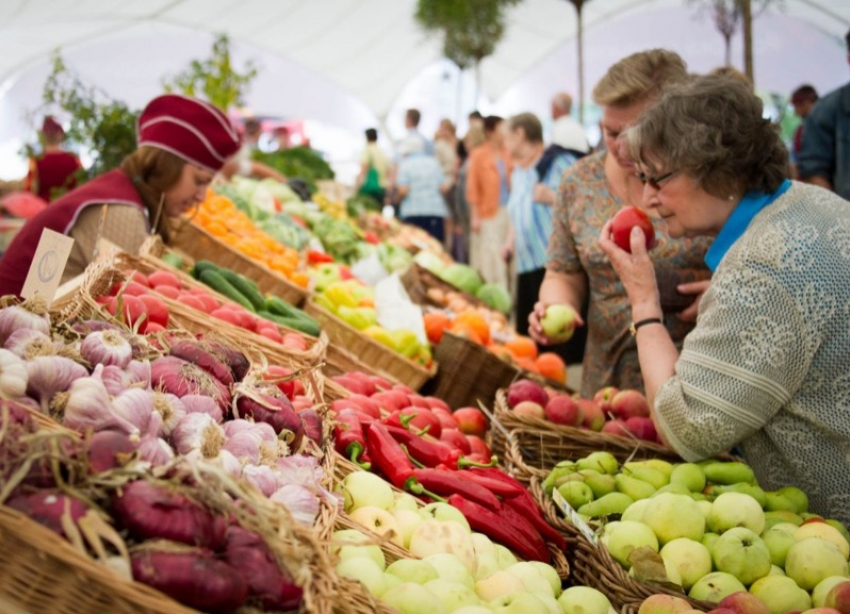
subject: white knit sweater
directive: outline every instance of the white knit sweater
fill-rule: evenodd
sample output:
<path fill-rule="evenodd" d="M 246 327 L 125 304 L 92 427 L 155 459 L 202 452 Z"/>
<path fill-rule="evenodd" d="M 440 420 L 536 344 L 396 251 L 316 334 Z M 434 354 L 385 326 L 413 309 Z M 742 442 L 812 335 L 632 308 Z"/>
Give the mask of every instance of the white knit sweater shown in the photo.
<path fill-rule="evenodd" d="M 850 524 L 850 203 L 821 188 L 795 183 L 788 191 L 758 214 L 722 260 L 700 305 L 696 328 L 686 338 L 673 377 L 660 388 L 654 407 L 664 436 L 684 459 L 697 460 L 717 455 L 739 442 L 763 489 L 772 490 L 788 484 L 798 486 L 808 494 L 812 511 Z"/>

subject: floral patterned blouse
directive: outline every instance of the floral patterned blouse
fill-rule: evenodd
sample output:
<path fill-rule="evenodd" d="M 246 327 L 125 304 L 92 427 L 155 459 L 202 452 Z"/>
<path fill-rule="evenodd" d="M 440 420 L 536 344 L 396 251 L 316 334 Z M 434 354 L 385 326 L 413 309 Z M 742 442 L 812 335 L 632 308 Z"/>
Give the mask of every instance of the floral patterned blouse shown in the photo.
<path fill-rule="evenodd" d="M 597 243 L 601 228 L 625 203 L 611 192 L 604 171 L 605 151 L 582 158 L 563 174 L 554 211 L 553 231 L 549 244 L 549 260 L 547 268 L 557 272 L 586 274 L 589 286 L 588 331 L 587 345 L 583 362 L 581 395 L 590 399 L 600 388 L 607 386 L 643 390 L 636 344 L 629 332 L 631 309 L 623 284 Z M 680 283 L 710 278 L 710 272 L 703 261 L 710 239 L 671 239 L 665 231 L 663 219 L 653 218 L 658 245 L 649 253 L 655 268 L 666 326 L 678 348 L 693 324 L 683 322 L 673 315 L 693 302 L 693 297 L 678 294 L 675 287 Z"/>

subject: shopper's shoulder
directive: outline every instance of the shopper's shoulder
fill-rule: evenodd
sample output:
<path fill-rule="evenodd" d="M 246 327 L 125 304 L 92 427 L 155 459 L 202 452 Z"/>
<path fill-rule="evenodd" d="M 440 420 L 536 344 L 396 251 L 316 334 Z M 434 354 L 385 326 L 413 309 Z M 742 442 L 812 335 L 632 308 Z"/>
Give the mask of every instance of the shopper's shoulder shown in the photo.
<path fill-rule="evenodd" d="M 812 109 L 810 115 L 816 118 L 829 115 L 833 115 L 842 109 L 845 113 L 850 113 L 850 83 L 849 83 L 830 92 L 818 100 Z"/>

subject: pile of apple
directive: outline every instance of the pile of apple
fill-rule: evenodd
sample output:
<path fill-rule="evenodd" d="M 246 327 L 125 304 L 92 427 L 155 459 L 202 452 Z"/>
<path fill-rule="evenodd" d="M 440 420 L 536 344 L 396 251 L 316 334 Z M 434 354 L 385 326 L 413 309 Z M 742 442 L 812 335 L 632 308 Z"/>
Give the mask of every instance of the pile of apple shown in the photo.
<path fill-rule="evenodd" d="M 573 508 L 588 519 L 619 516 L 619 520 L 605 523 L 599 537 L 614 559 L 639 580 L 646 580 L 661 567 L 666 573 L 666 580 L 680 586 L 691 598 L 717 603 L 727 596 L 747 589 L 764 603 L 771 614 L 806 610 L 823 604 L 831 588 L 849 578 L 848 561 L 850 554 L 850 535 L 841 523 L 808 513 L 807 494 L 792 486 L 766 493 L 757 484 L 751 468 L 744 463 L 713 461 L 673 464 L 657 459 L 619 464 L 612 455 L 598 451 L 581 460 L 560 462 L 542 484 L 546 492 L 556 489 Z M 850 585 L 844 597 L 850 605 Z"/>
<path fill-rule="evenodd" d="M 591 589 L 561 591 L 561 581 L 555 569 L 546 563 L 518 561 L 510 550 L 490 540 L 486 535 L 472 531 L 463 515 L 450 505 L 442 503 L 423 505 L 408 494 L 395 491 L 378 476 L 362 471 L 349 474 L 341 483 L 346 514 L 374 532 L 388 537 L 392 543 L 405 548 L 416 558 L 400 559 L 387 566 L 383 551 L 365 534 L 356 530 L 340 530 L 333 534 L 334 549 L 339 559 L 336 569 L 341 576 L 360 581 L 371 594 L 403 614 L 580 614 L 582 605 L 589 600 L 610 605 L 604 595 Z"/>
<path fill-rule="evenodd" d="M 850 583 L 844 578 L 835 578 L 835 583 L 827 590 L 820 591 L 820 595 L 815 594 L 813 600 L 815 607 L 799 612 L 799 614 L 848 614 L 850 610 Z M 763 601 L 746 591 L 741 591 L 724 597 L 714 609 L 710 610 L 707 614 L 770 614 L 771 611 Z M 642 602 L 637 614 L 702 614 L 702 612 L 693 609 L 690 603 L 683 599 L 674 596 L 664 595 L 653 595 Z"/>
<path fill-rule="evenodd" d="M 593 399 L 582 399 L 550 389 L 549 393 L 545 388 L 533 380 L 520 379 L 510 385 L 507 391 L 507 401 L 509 409 L 516 415 L 545 419 L 555 424 L 581 428 L 626 437 L 633 437 L 655 443 L 660 443 L 655 427 L 650 415 L 648 403 L 645 396 L 638 390 L 619 390 L 613 387 L 607 387 L 598 391 Z"/>
<path fill-rule="evenodd" d="M 454 411 L 442 400 L 432 396 L 422 396 L 404 384 L 393 384 L 380 376 L 353 371 L 330 378 L 351 393 L 347 398 L 334 401 L 330 407 L 334 412 L 351 407 L 368 418 L 381 420 L 396 412 L 402 412 L 403 416 L 415 415 L 410 422 L 411 426 L 426 431 L 426 437 L 437 439 L 458 450 L 469 460 L 484 463 L 490 462 L 491 452 L 483 438 L 488 426 L 486 417 L 480 409 L 472 407 L 460 408 Z"/>

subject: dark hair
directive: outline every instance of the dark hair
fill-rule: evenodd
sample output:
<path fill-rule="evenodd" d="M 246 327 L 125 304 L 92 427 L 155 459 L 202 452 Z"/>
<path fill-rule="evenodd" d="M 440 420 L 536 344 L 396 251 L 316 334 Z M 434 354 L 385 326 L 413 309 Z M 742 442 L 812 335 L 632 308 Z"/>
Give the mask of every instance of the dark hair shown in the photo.
<path fill-rule="evenodd" d="M 406 112 L 406 117 L 411 124 L 415 127 L 418 127 L 421 117 L 421 113 L 416 109 L 408 109 Z"/>
<path fill-rule="evenodd" d="M 487 136 L 491 135 L 497 128 L 499 124 L 503 121 L 502 117 L 494 115 L 490 115 L 483 119 L 484 131 Z"/>
<path fill-rule="evenodd" d="M 149 222 L 154 225 L 159 219 L 157 232 L 167 240 L 167 229 L 168 225 L 163 218 L 164 213 L 159 210 L 162 205 L 163 194 L 177 183 L 183 171 L 186 161 L 171 152 L 159 148 L 143 145 L 125 157 L 121 164 L 120 168 L 132 181 L 147 209 Z"/>
<path fill-rule="evenodd" d="M 541 121 L 532 113 L 527 112 L 513 116 L 508 120 L 509 126 L 512 131 L 516 131 L 520 129 L 524 132 L 525 138 L 532 143 L 543 143 L 543 131 Z"/>
<path fill-rule="evenodd" d="M 376 142 L 378 138 L 378 134 L 376 128 L 370 128 L 365 130 L 365 135 L 368 142 Z"/>
<path fill-rule="evenodd" d="M 656 104 L 649 108 L 626 134 L 632 158 L 651 173 L 674 170 L 683 172 L 696 180 L 702 189 L 720 199 L 754 190 L 770 193 L 776 191 L 788 174 L 788 153 L 772 123 L 763 117 L 763 103 L 745 83 L 735 77 L 708 75 L 693 78 L 671 87 Z"/>
<path fill-rule="evenodd" d="M 244 124 L 245 132 L 248 133 L 253 133 L 259 131 L 261 128 L 261 122 L 256 118 L 251 117 L 245 120 Z"/>
<path fill-rule="evenodd" d="M 813 102 L 818 100 L 818 96 L 817 92 L 813 86 L 807 84 L 799 87 L 793 92 L 790 99 L 792 104 L 797 104 L 809 101 Z"/>
<path fill-rule="evenodd" d="M 847 33 L 845 36 L 845 40 L 848 52 L 849 54 L 850 52 L 850 31 L 849 29 Z"/>
<path fill-rule="evenodd" d="M 471 119 L 473 118 L 478 119 L 483 119 L 483 117 L 481 113 L 477 110 L 474 110 L 469 113 L 468 118 Z"/>

